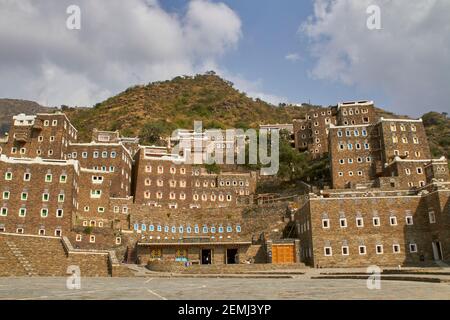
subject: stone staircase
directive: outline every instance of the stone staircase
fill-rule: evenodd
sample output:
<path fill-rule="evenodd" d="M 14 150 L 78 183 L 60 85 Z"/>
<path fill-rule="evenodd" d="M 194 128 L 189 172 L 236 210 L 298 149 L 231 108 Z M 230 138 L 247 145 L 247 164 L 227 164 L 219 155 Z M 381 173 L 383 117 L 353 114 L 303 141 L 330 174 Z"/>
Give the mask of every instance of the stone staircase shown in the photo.
<path fill-rule="evenodd" d="M 266 263 L 267 260 L 263 245 L 251 245 L 247 251 L 245 257 L 242 257 L 242 258 L 246 259 L 246 257 L 253 257 L 254 259 L 254 263 Z"/>
<path fill-rule="evenodd" d="M 23 268 L 28 276 L 36 276 L 38 275 L 35 269 L 28 259 L 24 256 L 22 252 L 13 241 L 7 239 L 6 244 L 15 258 L 16 258 L 19 263 Z"/>

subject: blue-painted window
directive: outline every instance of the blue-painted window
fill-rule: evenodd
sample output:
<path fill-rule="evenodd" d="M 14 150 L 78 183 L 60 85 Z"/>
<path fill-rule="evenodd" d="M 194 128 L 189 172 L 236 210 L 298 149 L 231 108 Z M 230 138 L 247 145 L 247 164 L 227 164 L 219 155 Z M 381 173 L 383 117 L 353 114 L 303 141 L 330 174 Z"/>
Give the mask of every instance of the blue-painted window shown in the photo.
<path fill-rule="evenodd" d="M 134 225 L 134 230 L 137 231 L 139 230 L 139 225 L 140 224 L 136 223 Z"/>
<path fill-rule="evenodd" d="M 211 227 L 211 233 L 215 233 L 216 232 L 216 228 L 215 227 Z"/>
<path fill-rule="evenodd" d="M 142 231 L 146 231 L 147 227 L 146 229 L 146 224 L 142 224 L 141 227 Z"/>
<path fill-rule="evenodd" d="M 207 226 L 203 226 L 203 228 L 202 232 L 204 233 L 208 233 L 208 227 Z"/>
<path fill-rule="evenodd" d="M 162 226 L 160 225 L 157 226 L 157 231 L 160 232 L 162 231 Z"/>
<path fill-rule="evenodd" d="M 231 233 L 232 231 L 232 226 L 227 226 L 227 233 Z"/>
<path fill-rule="evenodd" d="M 221 225 L 218 229 L 219 234 L 220 233 L 223 233 L 224 231 L 223 225 L 222 227 Z"/>
<path fill-rule="evenodd" d="M 149 231 L 152 232 L 154 231 L 154 225 L 152 224 L 150 225 L 149 226 Z"/>
<path fill-rule="evenodd" d="M 236 232 L 240 233 L 241 231 L 241 227 L 242 226 L 238 225 L 236 227 Z"/>

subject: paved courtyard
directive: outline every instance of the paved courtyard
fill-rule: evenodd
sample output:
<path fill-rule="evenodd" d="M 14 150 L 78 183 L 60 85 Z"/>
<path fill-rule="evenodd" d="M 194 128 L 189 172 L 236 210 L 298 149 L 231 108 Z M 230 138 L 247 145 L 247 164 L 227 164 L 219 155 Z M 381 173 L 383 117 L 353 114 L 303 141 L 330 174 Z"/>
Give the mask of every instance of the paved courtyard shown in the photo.
<path fill-rule="evenodd" d="M 0 299 L 126 299 L 158 299 L 162 300 L 183 299 L 203 300 L 208 299 L 253 299 L 257 300 L 272 299 L 446 299 L 450 299 L 450 283 L 430 283 L 398 281 L 381 281 L 381 290 L 367 290 L 366 280 L 316 279 L 310 279 L 301 276 L 291 279 L 255 279 L 181 278 L 82 278 L 80 290 L 67 290 L 66 285 L 66 278 L 0 278 Z"/>

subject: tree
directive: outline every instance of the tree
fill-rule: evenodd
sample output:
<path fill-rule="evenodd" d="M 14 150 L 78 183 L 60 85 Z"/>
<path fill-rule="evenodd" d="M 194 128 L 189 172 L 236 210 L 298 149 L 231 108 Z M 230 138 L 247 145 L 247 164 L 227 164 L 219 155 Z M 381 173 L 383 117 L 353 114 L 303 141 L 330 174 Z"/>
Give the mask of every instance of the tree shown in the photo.
<path fill-rule="evenodd" d="M 163 133 L 163 127 L 158 123 L 146 123 L 142 128 L 140 132 L 139 137 L 143 143 L 148 144 L 159 144 L 161 141 L 161 137 Z"/>

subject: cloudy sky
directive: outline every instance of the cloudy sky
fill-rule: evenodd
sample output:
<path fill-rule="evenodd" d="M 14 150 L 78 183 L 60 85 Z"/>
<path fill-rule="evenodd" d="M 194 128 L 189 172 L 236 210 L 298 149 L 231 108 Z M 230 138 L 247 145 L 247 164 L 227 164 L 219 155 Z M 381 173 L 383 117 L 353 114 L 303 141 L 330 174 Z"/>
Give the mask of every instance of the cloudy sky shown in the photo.
<path fill-rule="evenodd" d="M 399 113 L 417 116 L 428 110 L 449 111 L 450 102 L 450 1 L 444 0 L 286 0 L 282 1 L 268 0 L 69 0 L 0 0 L 0 97 L 29 99 L 48 105 L 90 106 L 133 85 L 168 79 L 178 75 L 191 75 L 213 69 L 253 97 L 259 97 L 270 102 L 308 102 L 327 105 L 347 100 L 374 99 L 377 105 Z M 81 30 L 69 30 L 65 24 L 69 16 L 65 10 L 74 3 L 81 9 Z M 367 26 L 367 7 L 374 4 L 380 7 L 381 29 L 370 30 Z"/>

